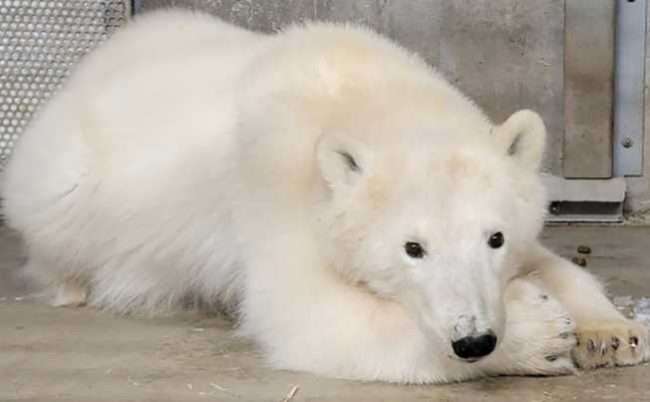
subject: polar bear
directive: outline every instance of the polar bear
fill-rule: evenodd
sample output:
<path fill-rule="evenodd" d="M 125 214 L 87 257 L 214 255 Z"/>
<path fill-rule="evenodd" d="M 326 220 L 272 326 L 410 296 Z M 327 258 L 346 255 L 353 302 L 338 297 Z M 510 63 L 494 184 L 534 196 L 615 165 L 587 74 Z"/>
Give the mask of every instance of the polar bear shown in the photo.
<path fill-rule="evenodd" d="M 440 383 L 501 374 L 564 374 L 576 369 L 637 364 L 650 358 L 647 329 L 617 313 L 594 277 L 545 249 L 537 240 L 543 221 L 545 197 L 538 173 L 544 149 L 545 127 L 536 113 L 523 109 L 497 126 L 473 103 L 418 57 L 363 27 L 322 23 L 300 24 L 273 35 L 255 34 L 197 12 L 170 10 L 141 16 L 81 62 L 59 94 L 39 113 L 19 141 L 6 168 L 2 192 L 7 222 L 24 236 L 30 256 L 24 272 L 52 290 L 54 305 L 91 305 L 121 313 L 159 313 L 192 300 L 218 308 L 229 308 L 238 317 L 238 332 L 255 340 L 272 366 L 344 378 L 409 383 Z"/>

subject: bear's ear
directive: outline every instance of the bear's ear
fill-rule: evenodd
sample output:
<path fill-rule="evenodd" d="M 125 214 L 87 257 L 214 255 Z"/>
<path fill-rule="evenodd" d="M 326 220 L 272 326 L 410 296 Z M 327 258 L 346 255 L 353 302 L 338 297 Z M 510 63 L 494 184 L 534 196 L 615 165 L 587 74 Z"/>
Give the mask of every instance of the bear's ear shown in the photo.
<path fill-rule="evenodd" d="M 546 138 L 546 131 L 544 123 L 538 114 L 530 110 L 520 110 L 509 117 L 501 126 L 495 127 L 494 134 L 505 154 L 518 160 L 525 167 L 531 170 L 538 171 L 543 158 Z"/>
<path fill-rule="evenodd" d="M 352 139 L 333 136 L 323 136 L 318 143 L 316 152 L 319 169 L 323 178 L 332 190 L 348 187 L 354 185 L 366 172 L 369 162 L 369 153 L 364 145 Z"/>

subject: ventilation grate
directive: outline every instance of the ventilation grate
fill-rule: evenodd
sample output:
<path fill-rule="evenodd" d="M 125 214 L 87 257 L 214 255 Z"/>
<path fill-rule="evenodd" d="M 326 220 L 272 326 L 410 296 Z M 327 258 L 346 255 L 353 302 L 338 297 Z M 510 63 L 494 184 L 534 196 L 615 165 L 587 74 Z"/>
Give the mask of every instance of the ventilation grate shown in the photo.
<path fill-rule="evenodd" d="M 126 0 L 117 1 L 37 0 L 0 0 L 0 164 L 4 164 L 14 144 L 34 113 L 63 83 L 71 68 L 81 57 L 105 39 L 117 28 L 125 23 L 131 12 L 130 1 Z"/>

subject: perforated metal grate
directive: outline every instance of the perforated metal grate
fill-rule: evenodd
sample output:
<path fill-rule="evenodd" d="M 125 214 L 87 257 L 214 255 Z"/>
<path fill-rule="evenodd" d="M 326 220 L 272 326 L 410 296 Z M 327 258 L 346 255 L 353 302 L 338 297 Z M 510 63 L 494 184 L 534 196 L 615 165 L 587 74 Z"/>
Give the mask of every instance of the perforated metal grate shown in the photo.
<path fill-rule="evenodd" d="M 4 163 L 10 153 L 14 143 L 27 124 L 34 113 L 60 86 L 78 59 L 106 38 L 117 28 L 126 22 L 131 12 L 130 0 L 79 1 L 75 0 L 0 0 L 0 164 Z"/>

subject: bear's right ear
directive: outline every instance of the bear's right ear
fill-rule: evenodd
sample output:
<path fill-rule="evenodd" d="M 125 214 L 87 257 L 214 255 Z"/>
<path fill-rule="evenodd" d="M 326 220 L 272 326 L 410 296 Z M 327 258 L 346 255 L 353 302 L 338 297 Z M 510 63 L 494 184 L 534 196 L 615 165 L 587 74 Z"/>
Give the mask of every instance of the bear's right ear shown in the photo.
<path fill-rule="evenodd" d="M 502 148 L 504 153 L 511 157 L 515 158 L 525 167 L 531 170 L 537 171 L 540 167 L 544 152 L 546 137 L 546 131 L 545 126 L 540 116 L 536 113 L 530 110 L 520 110 L 509 117 L 502 125 L 495 128 L 493 133 Z"/>
<path fill-rule="evenodd" d="M 354 139 L 331 136 L 324 136 L 319 141 L 316 149 L 318 165 L 323 178 L 332 190 L 349 187 L 355 184 L 367 171 L 370 161 L 369 153 L 365 146 Z"/>

